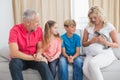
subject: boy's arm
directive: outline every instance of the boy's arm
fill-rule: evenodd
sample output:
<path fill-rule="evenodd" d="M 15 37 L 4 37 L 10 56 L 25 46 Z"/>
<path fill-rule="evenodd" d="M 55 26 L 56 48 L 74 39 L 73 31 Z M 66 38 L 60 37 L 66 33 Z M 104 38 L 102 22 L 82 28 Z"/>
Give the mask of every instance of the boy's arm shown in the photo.
<path fill-rule="evenodd" d="M 65 48 L 62 48 L 62 55 L 67 58 L 69 57 L 66 53 L 66 52 Z"/>
<path fill-rule="evenodd" d="M 73 59 L 74 59 L 80 55 L 80 47 L 77 47 L 76 49 L 76 53 L 74 54 Z"/>
<path fill-rule="evenodd" d="M 80 41 L 81 43 L 81 38 L 79 37 L 77 37 L 76 46 L 76 52 L 73 57 L 73 59 L 74 59 L 80 55 L 80 48 L 81 44 Z"/>

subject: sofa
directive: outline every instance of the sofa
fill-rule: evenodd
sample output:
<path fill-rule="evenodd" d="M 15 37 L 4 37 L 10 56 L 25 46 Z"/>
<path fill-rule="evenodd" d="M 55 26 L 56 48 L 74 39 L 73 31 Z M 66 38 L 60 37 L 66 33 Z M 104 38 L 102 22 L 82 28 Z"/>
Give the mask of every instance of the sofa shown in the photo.
<path fill-rule="evenodd" d="M 103 74 L 104 80 L 120 80 L 120 44 L 119 45 L 119 47 L 114 49 L 113 48 L 114 53 L 118 60 L 116 60 L 110 65 L 106 67 L 101 69 L 101 70 Z M 10 53 L 9 50 L 8 46 L 6 46 L 1 49 L 0 50 L 0 80 L 12 80 L 10 75 L 9 68 L 9 60 L 10 62 L 9 53 Z M 42 80 L 39 74 L 36 70 L 29 69 L 24 71 L 23 72 L 24 80 Z M 73 73 L 72 69 L 72 67 L 70 64 L 69 66 L 69 80 L 72 80 L 72 71 Z M 82 39 L 83 34 L 83 30 L 81 30 L 77 29 L 75 33 L 76 33 L 81 36 Z M 83 47 L 81 45 L 81 55 L 80 55 L 81 57 L 85 57 L 85 55 Z M 58 31 L 60 34 L 61 36 L 64 32 L 65 34 L 65 30 L 63 29 L 61 29 Z M 118 33 L 119 41 L 119 43 L 120 43 L 120 33 Z M 83 76 L 83 80 L 88 80 L 84 77 L 86 76 Z M 56 75 L 56 80 L 58 80 L 57 76 Z"/>

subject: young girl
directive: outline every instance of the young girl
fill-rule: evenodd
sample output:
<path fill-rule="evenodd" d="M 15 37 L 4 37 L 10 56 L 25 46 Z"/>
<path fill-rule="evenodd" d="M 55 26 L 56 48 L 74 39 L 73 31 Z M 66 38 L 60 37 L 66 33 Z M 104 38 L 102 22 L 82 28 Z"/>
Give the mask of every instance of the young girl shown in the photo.
<path fill-rule="evenodd" d="M 48 62 L 48 64 L 52 73 L 54 78 L 55 78 L 56 74 L 56 65 L 58 64 L 60 53 L 61 55 L 61 39 L 57 31 L 57 25 L 55 21 L 50 20 L 46 22 L 44 32 L 44 39 L 43 46 L 44 50 L 43 55 L 47 58 Z"/>

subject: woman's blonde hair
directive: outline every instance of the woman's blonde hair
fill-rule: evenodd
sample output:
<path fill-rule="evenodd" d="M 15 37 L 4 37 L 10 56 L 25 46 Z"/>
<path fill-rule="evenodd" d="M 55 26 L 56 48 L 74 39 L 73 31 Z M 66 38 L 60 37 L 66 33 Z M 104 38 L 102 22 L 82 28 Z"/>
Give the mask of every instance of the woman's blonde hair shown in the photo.
<path fill-rule="evenodd" d="M 51 28 L 56 24 L 56 22 L 52 20 L 50 20 L 45 23 L 44 36 L 44 40 L 43 44 L 46 45 L 48 45 L 50 41 L 51 32 Z M 59 33 L 54 36 L 60 38 Z"/>
<path fill-rule="evenodd" d="M 93 6 L 93 8 L 92 6 L 88 12 L 88 18 L 90 15 L 91 14 L 93 13 L 97 15 L 104 24 L 107 22 L 105 14 L 103 9 L 98 6 Z M 90 17 L 89 19 L 89 26 L 93 26 L 94 24 L 90 21 Z"/>

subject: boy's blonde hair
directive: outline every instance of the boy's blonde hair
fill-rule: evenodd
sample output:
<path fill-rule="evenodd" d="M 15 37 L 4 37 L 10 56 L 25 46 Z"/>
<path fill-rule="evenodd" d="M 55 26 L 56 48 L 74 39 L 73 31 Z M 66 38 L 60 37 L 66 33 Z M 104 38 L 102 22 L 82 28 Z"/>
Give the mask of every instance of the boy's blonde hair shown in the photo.
<path fill-rule="evenodd" d="M 101 7 L 97 6 L 93 6 L 93 8 L 92 6 L 88 12 L 88 16 L 89 18 L 90 14 L 94 13 L 95 14 L 98 16 L 99 16 L 100 20 L 103 21 L 104 24 L 107 22 L 106 17 L 104 13 L 104 11 Z M 90 20 L 89 22 L 89 26 L 93 26 L 94 25 Z"/>
<path fill-rule="evenodd" d="M 69 20 L 65 20 L 64 23 L 64 27 L 75 26 L 76 26 L 76 24 L 75 20 L 71 19 L 67 19 Z"/>

